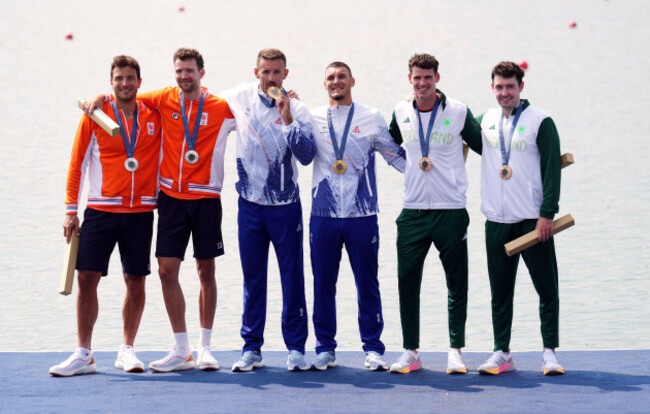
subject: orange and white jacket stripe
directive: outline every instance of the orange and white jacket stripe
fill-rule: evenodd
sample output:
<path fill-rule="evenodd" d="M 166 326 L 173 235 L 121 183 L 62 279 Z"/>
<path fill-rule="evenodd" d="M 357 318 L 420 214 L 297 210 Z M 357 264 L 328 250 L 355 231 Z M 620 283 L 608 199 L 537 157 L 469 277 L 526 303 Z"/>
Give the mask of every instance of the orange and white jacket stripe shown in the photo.
<path fill-rule="evenodd" d="M 220 198 L 224 175 L 224 158 L 228 134 L 235 129 L 234 117 L 225 100 L 209 93 L 206 88 L 202 88 L 204 103 L 198 134 L 194 150 L 200 155 L 197 164 L 188 164 L 184 159 L 184 154 L 188 151 L 180 108 L 180 87 L 168 87 L 163 89 L 143 94 L 138 94 L 138 98 L 148 105 L 159 109 L 161 114 L 163 133 L 162 156 L 160 171 L 160 189 L 170 196 L 181 199 Z M 193 131 L 199 104 L 199 99 L 193 101 L 185 100 L 185 104 L 190 131 Z"/>
<path fill-rule="evenodd" d="M 156 208 L 158 175 L 160 159 L 162 130 L 159 111 L 138 101 L 138 132 L 134 155 L 139 165 L 136 171 L 130 172 L 125 169 L 124 162 L 128 158 L 121 135 L 113 137 L 107 133 L 85 114 L 80 121 L 73 146 L 66 185 L 66 214 L 77 214 L 78 205 L 86 175 L 89 180 L 89 186 L 87 206 L 101 211 L 127 213 L 152 211 Z M 126 119 L 122 111 L 119 111 L 129 137 L 132 131 L 133 119 Z M 104 103 L 102 110 L 112 119 L 116 119 L 110 103 Z"/>

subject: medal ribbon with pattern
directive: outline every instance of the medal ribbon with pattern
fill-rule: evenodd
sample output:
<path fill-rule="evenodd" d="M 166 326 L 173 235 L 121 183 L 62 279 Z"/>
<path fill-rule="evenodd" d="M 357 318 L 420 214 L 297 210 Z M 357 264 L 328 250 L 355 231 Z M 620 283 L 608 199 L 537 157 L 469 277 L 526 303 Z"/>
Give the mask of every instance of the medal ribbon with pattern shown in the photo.
<path fill-rule="evenodd" d="M 327 108 L 327 118 L 329 131 L 333 147 L 337 161 L 335 162 L 334 167 L 335 172 L 341 174 L 345 172 L 346 166 L 345 162 L 343 160 L 347 139 L 354 112 L 354 104 L 352 102 L 341 139 L 340 147 L 337 141 L 335 132 L 333 126 L 331 108 Z"/>
<path fill-rule="evenodd" d="M 118 108 L 114 100 L 111 104 L 116 120 L 119 126 L 124 145 L 128 158 L 125 166 L 130 172 L 137 170 L 137 162 L 134 158 L 135 147 L 137 142 L 138 128 L 138 105 L 136 104 L 133 114 L 133 123 L 130 137 L 127 132 Z M 129 161 L 133 162 L 129 168 Z"/>
<path fill-rule="evenodd" d="M 433 127 L 440 101 L 436 93 L 434 105 L 428 124 L 426 136 L 425 136 L 421 120 L 420 111 L 416 100 L 415 104 L 416 114 L 418 119 L 419 133 L 419 139 L 423 158 L 427 158 L 429 151 L 430 137 Z"/>
<path fill-rule="evenodd" d="M 510 149 L 506 150 L 505 140 L 503 130 L 504 115 L 502 112 L 501 115 L 499 125 L 499 135 L 502 163 L 503 166 L 507 166 L 509 162 Z M 514 132 L 520 116 L 523 110 L 523 106 L 520 102 L 515 115 L 512 126 L 509 132 L 509 142 L 511 143 Z"/>
<path fill-rule="evenodd" d="M 199 128 L 202 115 L 203 108 L 204 102 L 204 95 L 202 91 L 200 96 L 199 105 L 196 118 L 195 119 L 193 131 L 190 136 L 189 126 L 188 115 L 187 117 L 183 93 L 180 90 L 180 102 L 181 112 L 187 146 L 190 151 L 187 152 L 194 151 L 195 146 L 198 135 Z"/>

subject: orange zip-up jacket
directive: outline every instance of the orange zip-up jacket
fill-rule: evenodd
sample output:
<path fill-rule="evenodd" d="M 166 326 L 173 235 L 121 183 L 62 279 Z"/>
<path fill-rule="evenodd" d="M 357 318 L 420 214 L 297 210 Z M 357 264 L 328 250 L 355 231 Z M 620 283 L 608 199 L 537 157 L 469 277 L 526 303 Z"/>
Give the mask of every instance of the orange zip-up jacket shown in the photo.
<path fill-rule="evenodd" d="M 73 146 L 66 185 L 66 214 L 76 214 L 85 176 L 89 177 L 89 186 L 87 206 L 102 211 L 122 213 L 130 213 L 151 211 L 156 208 L 158 175 L 161 150 L 161 118 L 158 110 L 138 102 L 138 130 L 134 156 L 138 162 L 138 168 L 132 172 L 127 171 L 124 164 L 128 157 L 121 134 L 113 138 L 85 114 L 80 121 Z M 133 119 L 126 119 L 123 112 L 119 111 L 128 136 L 132 133 Z M 102 110 L 112 119 L 116 120 L 110 103 L 104 103 Z"/>
<path fill-rule="evenodd" d="M 186 163 L 184 156 L 188 150 L 180 107 L 180 87 L 168 87 L 163 89 L 143 94 L 138 94 L 138 98 L 148 105 L 160 109 L 163 129 L 162 159 L 160 169 L 160 189 L 170 196 L 180 199 L 220 198 L 224 174 L 224 158 L 228 134 L 235 129 L 234 117 L 225 100 L 211 94 L 203 86 L 204 104 L 198 134 L 194 150 L 200 155 L 197 164 Z M 198 112 L 199 100 L 191 101 L 186 99 L 185 104 L 190 133 L 194 130 L 194 123 Z"/>

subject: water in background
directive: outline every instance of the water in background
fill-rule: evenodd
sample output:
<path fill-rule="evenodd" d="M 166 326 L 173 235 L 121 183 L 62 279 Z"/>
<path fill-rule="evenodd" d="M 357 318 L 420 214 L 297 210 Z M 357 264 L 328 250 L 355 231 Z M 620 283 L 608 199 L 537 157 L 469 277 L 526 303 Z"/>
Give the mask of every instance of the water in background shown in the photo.
<path fill-rule="evenodd" d="M 649 303 L 650 228 L 646 210 L 649 204 L 648 139 L 646 109 L 650 88 L 647 78 L 650 3 L 594 0 L 559 1 L 412 1 L 406 7 L 390 1 L 278 1 L 274 2 L 128 1 L 96 2 L 3 0 L 0 18 L 0 166 L 1 204 L 0 351 L 68 350 L 76 345 L 75 298 L 57 294 L 64 246 L 61 225 L 64 215 L 65 180 L 71 145 L 81 112 L 76 108 L 76 98 L 109 91 L 110 60 L 119 53 L 135 56 L 142 66 L 143 91 L 174 84 L 172 54 L 181 45 L 200 49 L 207 63 L 204 82 L 214 93 L 243 81 L 252 81 L 256 54 L 264 47 L 278 47 L 287 54 L 290 73 L 285 85 L 298 91 L 309 108 L 327 103 L 322 81 L 325 66 L 335 59 L 349 63 L 355 77 L 354 100 L 378 107 L 388 120 L 394 104 L 410 92 L 406 61 L 415 52 L 430 52 L 441 61 L 439 87 L 449 96 L 467 103 L 477 115 L 496 104 L 489 87 L 491 67 L 502 59 L 529 61 L 523 96 L 552 115 L 560 131 L 563 152 L 573 152 L 577 163 L 563 171 L 561 214 L 572 213 L 577 225 L 556 237 L 560 275 L 562 349 L 650 348 Z M 213 342 L 217 349 L 238 349 L 242 344 L 239 333 L 242 304 L 242 280 L 237 246 L 234 137 L 228 142 L 223 200 L 226 255 L 217 260 L 219 299 Z M 468 192 L 470 269 L 467 351 L 492 350 L 489 290 L 480 204 L 480 157 L 471 153 L 467 162 L 470 185 Z M 389 350 L 401 350 L 397 289 L 394 221 L 401 210 L 402 176 L 378 160 L 381 241 L 380 278 L 386 325 L 383 338 Z M 448 346 L 444 276 L 434 248 L 427 259 L 422 290 L 422 349 L 443 350 Z M 107 276 L 100 285 L 100 312 L 94 334 L 94 349 L 115 350 L 121 342 L 121 306 L 124 289 L 117 251 Z M 541 349 L 536 294 L 522 263 L 517 286 L 512 346 L 515 351 Z M 141 350 L 167 349 L 172 340 L 154 260 L 147 287 L 147 303 L 136 345 Z M 360 349 L 355 288 L 345 253 L 338 283 L 339 349 Z M 273 257 L 270 262 L 266 349 L 283 349 L 280 328 L 281 296 L 277 265 Z M 198 342 L 198 282 L 190 250 L 181 270 L 191 342 Z M 305 227 L 309 216 L 310 167 L 300 168 Z M 313 297 L 308 245 L 305 237 L 305 273 L 308 305 Z M 314 349 L 312 323 L 307 348 Z M 576 29 L 568 28 L 569 21 L 577 21 Z M 63 39 L 71 31 L 74 40 Z"/>

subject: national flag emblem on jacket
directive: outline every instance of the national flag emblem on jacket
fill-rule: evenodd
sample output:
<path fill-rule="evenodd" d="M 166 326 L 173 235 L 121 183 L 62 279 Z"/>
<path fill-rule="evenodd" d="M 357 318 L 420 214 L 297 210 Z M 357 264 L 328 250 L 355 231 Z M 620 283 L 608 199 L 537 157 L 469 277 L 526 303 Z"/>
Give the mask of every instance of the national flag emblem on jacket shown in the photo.
<path fill-rule="evenodd" d="M 204 113 L 206 112 L 202 113 L 201 118 L 200 125 L 202 126 L 206 126 L 208 123 L 208 113 Z"/>
<path fill-rule="evenodd" d="M 361 132 L 358 126 L 355 126 L 354 131 L 353 129 L 352 133 L 359 134 Z"/>
<path fill-rule="evenodd" d="M 282 125 L 282 118 L 280 117 L 279 116 L 275 122 L 275 124 Z"/>

